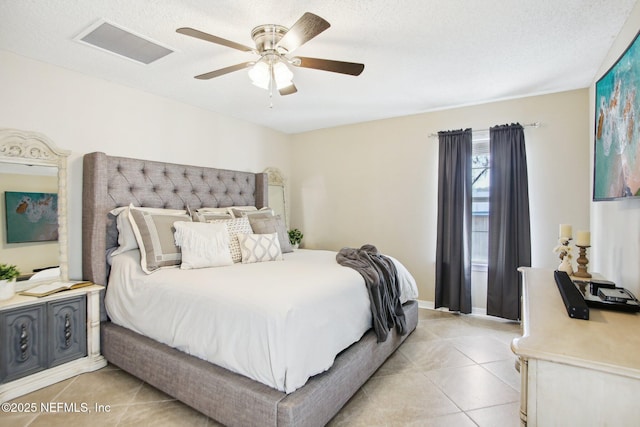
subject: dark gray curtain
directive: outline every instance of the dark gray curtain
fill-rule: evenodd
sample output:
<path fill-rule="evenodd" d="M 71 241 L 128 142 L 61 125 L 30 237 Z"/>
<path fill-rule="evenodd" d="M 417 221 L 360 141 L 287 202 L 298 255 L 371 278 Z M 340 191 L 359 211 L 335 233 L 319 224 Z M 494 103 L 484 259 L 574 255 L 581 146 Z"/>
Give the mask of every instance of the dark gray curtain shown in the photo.
<path fill-rule="evenodd" d="M 438 219 L 436 261 L 435 307 L 447 307 L 452 311 L 471 313 L 471 214 L 472 192 L 471 170 L 472 148 L 472 136 L 471 129 L 438 133 L 439 139 Z"/>
<path fill-rule="evenodd" d="M 527 167 L 523 126 L 518 124 L 490 127 L 490 185 L 488 278 L 487 314 L 513 320 L 520 319 L 521 278 L 517 270 L 518 266 L 531 266 L 531 246 Z"/>

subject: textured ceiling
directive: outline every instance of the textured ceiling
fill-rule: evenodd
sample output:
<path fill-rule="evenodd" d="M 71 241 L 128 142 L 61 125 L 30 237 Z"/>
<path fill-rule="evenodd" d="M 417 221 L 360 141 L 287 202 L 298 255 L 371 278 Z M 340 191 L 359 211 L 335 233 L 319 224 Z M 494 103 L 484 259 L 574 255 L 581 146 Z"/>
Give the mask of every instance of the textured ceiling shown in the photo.
<path fill-rule="evenodd" d="M 588 87 L 637 0 L 480 0 L 248 0 L 159 0 L 149 1 L 115 0 L 1 0 L 0 5 L 0 49 L 279 130 L 290 133 L 518 97 Z M 267 92 L 252 85 L 245 70 L 206 81 L 195 80 L 195 75 L 254 59 L 253 55 L 178 34 L 176 28 L 187 26 L 253 47 L 249 31 L 257 25 L 271 23 L 290 26 L 307 10 L 329 21 L 332 27 L 294 52 L 298 55 L 365 63 L 365 71 L 358 77 L 300 68 L 293 68 L 298 93 L 284 97 L 274 95 L 272 109 Z M 102 18 L 172 48 L 175 52 L 147 66 L 74 42 L 75 36 Z"/>

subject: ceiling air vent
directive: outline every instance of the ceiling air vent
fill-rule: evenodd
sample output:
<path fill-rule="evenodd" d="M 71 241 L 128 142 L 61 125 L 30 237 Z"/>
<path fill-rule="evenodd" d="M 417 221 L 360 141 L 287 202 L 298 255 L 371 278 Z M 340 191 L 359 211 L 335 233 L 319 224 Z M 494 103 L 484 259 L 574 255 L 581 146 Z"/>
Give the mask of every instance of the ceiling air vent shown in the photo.
<path fill-rule="evenodd" d="M 173 50 L 164 46 L 150 39 L 136 34 L 115 24 L 100 20 L 77 36 L 75 40 L 97 48 L 140 63 L 149 64 L 173 52 Z"/>

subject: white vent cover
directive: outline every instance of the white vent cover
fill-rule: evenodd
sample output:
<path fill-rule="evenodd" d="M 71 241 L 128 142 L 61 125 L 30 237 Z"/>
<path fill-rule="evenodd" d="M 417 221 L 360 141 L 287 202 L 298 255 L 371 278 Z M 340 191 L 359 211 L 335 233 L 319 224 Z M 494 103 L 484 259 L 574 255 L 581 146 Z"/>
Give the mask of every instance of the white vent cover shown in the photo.
<path fill-rule="evenodd" d="M 135 34 L 131 31 L 117 25 L 104 20 L 100 20 L 77 36 L 75 40 L 97 48 L 140 63 L 149 64 L 173 52 L 170 48 L 163 46 L 159 43 L 143 36 Z"/>

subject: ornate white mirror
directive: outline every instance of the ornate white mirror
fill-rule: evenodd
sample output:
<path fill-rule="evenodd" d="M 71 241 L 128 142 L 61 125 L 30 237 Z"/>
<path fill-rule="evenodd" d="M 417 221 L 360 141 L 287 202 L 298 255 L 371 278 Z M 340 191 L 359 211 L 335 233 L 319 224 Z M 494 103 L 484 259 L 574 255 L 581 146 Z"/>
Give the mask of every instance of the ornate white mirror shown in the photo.
<path fill-rule="evenodd" d="M 22 273 L 15 290 L 23 290 L 43 281 L 68 280 L 67 192 L 67 163 L 68 151 L 57 148 L 53 142 L 43 134 L 0 127 L 0 264 L 15 264 Z"/>
<path fill-rule="evenodd" d="M 268 174 L 268 195 L 269 205 L 274 211 L 276 215 L 280 215 L 284 220 L 285 224 L 289 229 L 289 221 L 287 213 L 286 192 L 286 181 L 284 176 L 278 168 L 270 167 L 263 171 Z"/>

